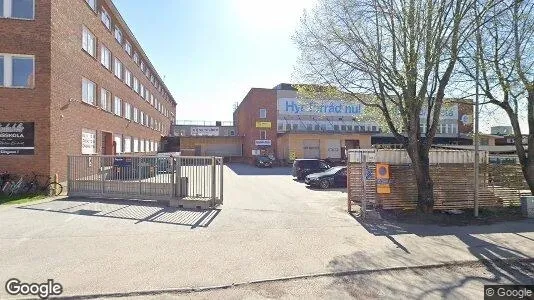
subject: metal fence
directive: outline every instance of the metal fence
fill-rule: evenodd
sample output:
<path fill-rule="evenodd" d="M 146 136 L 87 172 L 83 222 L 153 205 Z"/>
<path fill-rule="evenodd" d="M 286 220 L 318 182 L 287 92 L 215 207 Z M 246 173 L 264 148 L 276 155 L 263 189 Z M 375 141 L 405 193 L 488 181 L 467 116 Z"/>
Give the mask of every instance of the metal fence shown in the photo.
<path fill-rule="evenodd" d="M 68 196 L 94 197 L 168 201 L 178 199 L 210 202 L 210 206 L 214 206 L 223 202 L 223 170 L 224 166 L 222 157 L 188 157 L 180 156 L 176 157 L 154 156 L 68 156 Z"/>

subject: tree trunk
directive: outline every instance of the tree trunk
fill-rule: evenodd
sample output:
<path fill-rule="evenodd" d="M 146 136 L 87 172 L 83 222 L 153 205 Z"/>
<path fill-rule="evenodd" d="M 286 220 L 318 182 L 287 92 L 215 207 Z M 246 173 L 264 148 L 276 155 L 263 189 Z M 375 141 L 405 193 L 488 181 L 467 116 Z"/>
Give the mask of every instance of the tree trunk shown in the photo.
<path fill-rule="evenodd" d="M 409 156 L 410 156 L 417 186 L 418 198 L 417 211 L 424 213 L 432 213 L 434 204 L 433 182 L 430 176 L 429 149 L 426 145 L 416 139 L 415 141 L 410 141 L 406 148 Z"/>
<path fill-rule="evenodd" d="M 526 166 L 522 166 L 522 172 L 526 182 L 529 187 L 532 196 L 533 194 L 534 196 L 534 163 L 531 163 L 531 159 L 528 159 L 528 165 Z"/>

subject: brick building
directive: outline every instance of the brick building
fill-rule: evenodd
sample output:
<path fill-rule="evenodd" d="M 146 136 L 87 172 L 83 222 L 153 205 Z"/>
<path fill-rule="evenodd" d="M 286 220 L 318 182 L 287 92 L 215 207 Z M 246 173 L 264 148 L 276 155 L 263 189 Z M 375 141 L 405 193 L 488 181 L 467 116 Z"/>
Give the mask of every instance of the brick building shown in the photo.
<path fill-rule="evenodd" d="M 243 157 L 249 161 L 253 161 L 254 157 L 260 155 L 269 155 L 280 160 L 292 160 L 296 158 L 318 158 L 336 160 L 345 159 L 346 149 L 392 146 L 399 142 L 391 135 L 382 133 L 381 126 L 365 115 L 365 107 L 358 103 L 351 103 L 336 99 L 316 101 L 302 101 L 298 99 L 296 89 L 290 84 L 282 83 L 271 89 L 257 88 L 252 88 L 234 111 L 234 124 L 237 129 L 237 135 L 242 137 L 243 147 Z M 443 108 L 437 134 L 434 142 L 438 144 L 471 144 L 473 105 L 467 101 L 459 100 L 448 100 Z M 421 132 L 426 132 L 425 121 L 421 121 Z"/>
<path fill-rule="evenodd" d="M 60 181 L 66 181 L 67 155 L 78 155 L 157 152 L 162 135 L 168 135 L 175 118 L 176 103 L 172 96 L 111 0 L 2 0 L 0 7 L 0 170 L 25 175 L 32 171 L 45 175 L 58 174 Z"/>

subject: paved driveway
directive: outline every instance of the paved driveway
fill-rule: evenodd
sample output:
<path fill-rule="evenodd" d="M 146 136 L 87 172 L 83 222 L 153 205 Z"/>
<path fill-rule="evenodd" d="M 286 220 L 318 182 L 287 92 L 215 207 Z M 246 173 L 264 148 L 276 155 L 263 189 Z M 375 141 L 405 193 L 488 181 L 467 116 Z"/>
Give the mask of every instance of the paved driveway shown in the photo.
<path fill-rule="evenodd" d="M 14 276 L 28 282 L 43 282 L 50 277 L 63 284 L 66 295 L 121 293 L 144 290 L 213 286 L 268 279 L 354 270 L 364 270 L 421 265 L 498 256 L 515 258 L 534 257 L 534 223 L 529 221 L 487 226 L 454 228 L 405 226 L 390 224 L 360 223 L 346 213 L 346 193 L 342 190 L 319 191 L 310 189 L 292 179 L 289 168 L 258 169 L 243 165 L 231 165 L 225 169 L 225 203 L 219 210 L 201 212 L 180 210 L 125 201 L 110 202 L 76 199 L 55 201 L 20 207 L 0 207 L 0 283 Z M 2 289 L 0 297 L 6 296 Z"/>

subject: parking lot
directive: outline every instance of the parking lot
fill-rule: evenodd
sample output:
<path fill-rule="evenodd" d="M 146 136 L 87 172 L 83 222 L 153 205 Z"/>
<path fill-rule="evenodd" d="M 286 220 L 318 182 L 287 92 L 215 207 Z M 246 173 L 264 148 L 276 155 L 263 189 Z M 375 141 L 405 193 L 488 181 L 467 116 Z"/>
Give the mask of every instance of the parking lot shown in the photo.
<path fill-rule="evenodd" d="M 346 194 L 344 189 L 313 190 L 289 176 L 290 168 L 261 169 L 241 164 L 225 166 L 224 205 L 217 209 L 205 211 L 190 211 L 131 201 L 89 201 L 85 199 L 65 199 L 21 206 L 0 206 L 0 283 L 16 277 L 27 282 L 45 282 L 49 277 L 62 284 L 66 295 L 122 293 L 227 285 L 246 282 L 325 273 L 386 268 L 456 260 L 474 260 L 476 253 L 506 238 L 507 247 L 515 248 L 513 254 L 532 252 L 534 248 L 532 228 L 532 223 L 520 223 L 506 224 L 505 237 L 491 235 L 504 230 L 499 227 L 488 227 L 484 230 L 465 228 L 461 236 L 450 229 L 382 227 L 368 228 L 346 213 Z M 467 245 L 474 242 L 471 234 L 485 234 L 484 240 L 476 238 L 477 245 Z M 520 232 L 528 239 L 513 234 Z M 0 298 L 7 295 L 1 289 Z"/>

